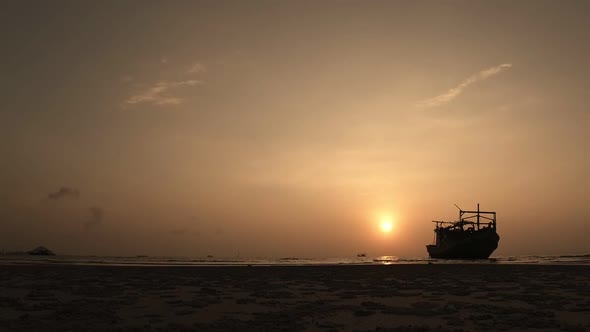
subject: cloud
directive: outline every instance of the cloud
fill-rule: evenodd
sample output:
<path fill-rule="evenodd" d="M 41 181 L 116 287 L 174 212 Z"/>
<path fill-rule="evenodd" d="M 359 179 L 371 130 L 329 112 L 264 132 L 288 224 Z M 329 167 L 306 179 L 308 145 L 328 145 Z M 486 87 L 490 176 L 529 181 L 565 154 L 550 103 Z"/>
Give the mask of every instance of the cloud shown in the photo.
<path fill-rule="evenodd" d="M 80 194 L 78 190 L 73 188 L 65 187 L 61 187 L 58 191 L 51 193 L 48 194 L 48 198 L 54 200 L 65 199 L 69 198 L 78 199 Z"/>
<path fill-rule="evenodd" d="M 182 98 L 172 95 L 172 90 L 176 89 L 180 87 L 193 86 L 203 84 L 203 82 L 199 80 L 185 80 L 183 81 L 161 81 L 141 91 L 125 100 L 125 104 L 132 105 L 144 103 L 155 105 L 177 105 L 183 102 Z"/>
<path fill-rule="evenodd" d="M 207 67 L 203 64 L 198 62 L 196 63 L 195 63 L 187 70 L 187 74 L 196 74 L 203 73 L 207 71 Z"/>
<path fill-rule="evenodd" d="M 88 208 L 89 214 L 90 214 L 88 220 L 84 223 L 87 228 L 93 227 L 98 225 L 102 223 L 104 216 L 104 211 L 102 208 L 94 206 L 95 207 L 92 207 Z"/>
<path fill-rule="evenodd" d="M 169 66 L 171 64 L 167 57 L 162 57 L 156 67 L 152 69 L 161 77 L 165 77 L 164 79 L 160 78 L 156 83 L 142 82 L 131 75 L 125 75 L 120 78 L 122 83 L 132 83 L 137 90 L 129 96 L 123 101 L 122 106 L 124 108 L 140 104 L 146 104 L 158 106 L 173 105 L 183 104 L 184 100 L 178 93 L 184 88 L 204 84 L 204 81 L 200 79 L 194 79 L 195 75 L 203 73 L 208 70 L 207 66 L 201 62 L 194 62 L 187 66 L 187 64 L 173 67 Z M 140 78 L 146 75 L 139 75 Z"/>
<path fill-rule="evenodd" d="M 512 64 L 502 64 L 497 66 L 482 70 L 466 79 L 457 86 L 449 90 L 445 93 L 437 96 L 420 101 L 417 104 L 417 106 L 426 108 L 435 107 L 448 103 L 458 96 L 469 86 L 479 81 L 484 80 L 500 73 L 504 70 L 512 67 Z"/>

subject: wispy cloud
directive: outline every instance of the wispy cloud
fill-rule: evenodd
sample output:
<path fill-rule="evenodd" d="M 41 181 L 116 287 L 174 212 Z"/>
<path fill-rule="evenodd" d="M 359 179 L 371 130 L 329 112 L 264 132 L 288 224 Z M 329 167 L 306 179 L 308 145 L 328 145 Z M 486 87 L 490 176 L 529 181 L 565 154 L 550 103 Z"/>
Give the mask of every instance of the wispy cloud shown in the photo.
<path fill-rule="evenodd" d="M 160 106 L 171 105 L 178 105 L 184 103 L 184 98 L 182 98 L 182 88 L 205 84 L 201 77 L 203 73 L 207 72 L 208 68 L 203 62 L 199 61 L 175 65 L 172 64 L 167 57 L 162 57 L 157 64 L 150 64 L 152 73 L 136 73 L 132 76 L 128 74 L 121 77 L 120 79 L 122 83 L 128 83 L 130 87 L 134 87 L 136 90 L 125 98 L 122 104 L 123 109 L 141 104 Z M 154 74 L 159 76 L 159 80 L 148 82 L 140 78 L 152 76 Z"/>
<path fill-rule="evenodd" d="M 504 70 L 512 67 L 512 64 L 502 64 L 497 66 L 482 70 L 475 74 L 467 78 L 463 81 L 457 86 L 440 95 L 417 102 L 417 106 L 426 108 L 435 107 L 448 103 L 458 96 L 469 86 L 479 81 L 484 80 L 500 73 Z"/>
<path fill-rule="evenodd" d="M 183 99 L 172 94 L 175 89 L 186 86 L 193 86 L 203 84 L 203 82 L 199 80 L 186 80 L 182 81 L 161 81 L 153 85 L 148 87 L 129 97 L 124 104 L 131 105 L 139 104 L 143 103 L 155 105 L 177 105 L 182 103 Z"/>
<path fill-rule="evenodd" d="M 191 67 L 187 70 L 187 74 L 198 74 L 203 73 L 207 71 L 207 67 L 203 64 L 199 62 L 197 62 L 190 66 Z"/>

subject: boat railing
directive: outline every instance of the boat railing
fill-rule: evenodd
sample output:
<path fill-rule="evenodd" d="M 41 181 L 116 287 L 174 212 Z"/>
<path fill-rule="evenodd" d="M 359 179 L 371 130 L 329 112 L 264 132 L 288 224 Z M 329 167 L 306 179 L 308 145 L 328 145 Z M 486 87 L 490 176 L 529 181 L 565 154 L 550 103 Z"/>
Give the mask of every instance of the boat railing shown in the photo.
<path fill-rule="evenodd" d="M 463 210 L 457 206 L 459 210 L 459 221 L 452 222 L 439 220 L 433 220 L 434 223 L 436 223 L 436 229 L 443 228 L 453 228 L 455 227 L 463 229 L 464 225 L 471 225 L 475 230 L 479 230 L 483 228 L 489 228 L 496 229 L 496 212 L 490 211 L 481 211 L 478 204 L 476 211 Z"/>

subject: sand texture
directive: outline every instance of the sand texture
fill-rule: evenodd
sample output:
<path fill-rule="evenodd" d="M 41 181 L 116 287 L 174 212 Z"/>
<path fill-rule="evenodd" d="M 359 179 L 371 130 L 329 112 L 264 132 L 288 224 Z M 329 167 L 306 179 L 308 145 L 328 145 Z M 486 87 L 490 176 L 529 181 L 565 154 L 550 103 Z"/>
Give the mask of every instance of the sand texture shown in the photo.
<path fill-rule="evenodd" d="M 353 266 L 227 267 L 125 267 L 91 266 L 0 266 L 0 331 L 312 331 L 590 331 L 590 266 L 524 265 L 434 265 Z"/>

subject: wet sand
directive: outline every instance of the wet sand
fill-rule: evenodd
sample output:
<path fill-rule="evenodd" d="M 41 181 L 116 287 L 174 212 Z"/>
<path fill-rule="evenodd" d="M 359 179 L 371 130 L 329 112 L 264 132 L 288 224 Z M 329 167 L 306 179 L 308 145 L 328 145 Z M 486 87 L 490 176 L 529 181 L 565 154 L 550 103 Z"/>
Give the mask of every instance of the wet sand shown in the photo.
<path fill-rule="evenodd" d="M 590 331 L 590 266 L 524 265 L 434 265 L 352 266 L 226 267 L 119 267 L 97 266 L 0 266 L 0 331 L 293 331 L 528 331 Z"/>

